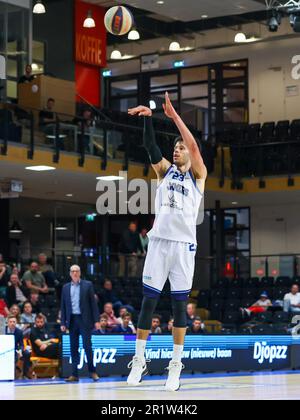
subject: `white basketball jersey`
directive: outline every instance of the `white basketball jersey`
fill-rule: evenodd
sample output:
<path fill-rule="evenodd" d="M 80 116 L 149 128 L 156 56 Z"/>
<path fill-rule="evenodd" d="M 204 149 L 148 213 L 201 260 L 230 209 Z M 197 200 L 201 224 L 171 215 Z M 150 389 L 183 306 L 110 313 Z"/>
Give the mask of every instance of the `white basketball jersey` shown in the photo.
<path fill-rule="evenodd" d="M 153 237 L 165 239 L 173 241 L 184 242 L 195 244 L 197 243 L 196 236 L 196 226 L 201 202 L 203 195 L 200 191 L 192 174 L 191 170 L 185 173 L 181 173 L 177 168 L 176 165 L 172 165 L 168 170 L 164 178 L 159 184 L 156 192 L 155 205 L 155 211 L 156 215 L 153 227 L 148 234 L 149 238 Z"/>

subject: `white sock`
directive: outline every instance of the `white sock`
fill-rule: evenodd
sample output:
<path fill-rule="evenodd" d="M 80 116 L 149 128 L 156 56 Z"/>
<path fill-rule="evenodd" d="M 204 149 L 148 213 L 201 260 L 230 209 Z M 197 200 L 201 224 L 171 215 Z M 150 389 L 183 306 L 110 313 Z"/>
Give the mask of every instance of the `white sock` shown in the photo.
<path fill-rule="evenodd" d="M 184 346 L 182 345 L 178 345 L 174 344 L 173 349 L 173 354 L 172 361 L 177 362 L 181 362 L 182 354 Z"/>
<path fill-rule="evenodd" d="M 137 339 L 136 340 L 136 351 L 135 355 L 144 360 L 145 358 L 145 351 L 147 340 Z"/>

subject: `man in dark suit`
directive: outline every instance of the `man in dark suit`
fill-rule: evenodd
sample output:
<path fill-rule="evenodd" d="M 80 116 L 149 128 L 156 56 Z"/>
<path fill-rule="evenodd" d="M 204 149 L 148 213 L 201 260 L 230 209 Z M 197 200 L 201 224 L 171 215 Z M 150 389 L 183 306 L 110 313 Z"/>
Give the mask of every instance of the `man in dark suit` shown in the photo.
<path fill-rule="evenodd" d="M 72 375 L 66 380 L 69 382 L 78 382 L 78 377 L 79 351 L 79 336 L 82 336 L 83 345 L 87 358 L 89 371 L 92 378 L 96 382 L 99 378 L 93 363 L 93 357 L 91 339 L 92 329 L 100 329 L 98 308 L 95 297 L 94 289 L 91 282 L 81 279 L 81 271 L 79 266 L 75 265 L 70 268 L 71 282 L 64 285 L 62 292 L 61 305 L 61 331 L 65 333 L 68 328 L 70 335 L 71 352 L 72 362 Z"/>
<path fill-rule="evenodd" d="M 31 379 L 29 371 L 30 367 L 30 351 L 24 349 L 23 338 L 23 334 L 21 330 L 16 327 L 17 321 L 16 317 L 13 315 L 9 315 L 7 319 L 7 325 L 5 329 L 5 335 L 15 335 L 15 363 L 17 363 L 20 358 L 23 362 L 23 376 L 26 378 Z"/>

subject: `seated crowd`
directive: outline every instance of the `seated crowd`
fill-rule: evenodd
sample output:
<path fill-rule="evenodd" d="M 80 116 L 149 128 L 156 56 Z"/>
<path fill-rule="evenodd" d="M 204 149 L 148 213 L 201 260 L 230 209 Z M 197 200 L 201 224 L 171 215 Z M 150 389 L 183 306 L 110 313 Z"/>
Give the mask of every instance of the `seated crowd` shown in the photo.
<path fill-rule="evenodd" d="M 30 356 L 59 359 L 59 340 L 61 335 L 60 326 L 60 313 L 59 304 L 62 285 L 59 280 L 53 268 L 49 263 L 46 254 L 40 254 L 37 261 L 33 261 L 21 271 L 16 265 L 8 266 L 0 255 L 0 316 L 6 324 L 4 333 L 16 335 L 16 364 L 21 360 L 23 364 L 21 377 L 29 378 Z M 100 312 L 100 328 L 92 332 L 96 335 L 113 334 L 136 334 L 136 324 L 139 308 L 127 303 L 114 289 L 113 282 L 107 278 L 103 282 L 102 287 L 95 286 L 95 296 Z M 187 309 L 188 327 L 188 334 L 201 334 L 205 332 L 205 328 L 200 318 L 195 314 L 196 304 L 189 304 Z M 152 319 L 151 334 L 172 334 L 173 318 L 165 319 L 157 312 Z M 55 316 L 48 316 L 46 302 L 54 303 Z"/>
<path fill-rule="evenodd" d="M 33 261 L 23 270 L 22 275 L 17 266 L 8 266 L 0 256 L 0 319 L 3 318 L 6 325 L 4 334 L 14 334 L 16 338 L 16 361 L 21 359 L 23 363 L 23 376 L 28 377 L 28 354 L 33 355 L 50 359 L 59 359 L 59 340 L 61 336 L 60 325 L 60 297 L 62 285 L 52 266 L 48 262 L 46 254 L 40 254 L 37 261 Z M 92 331 L 96 335 L 119 334 L 136 334 L 136 324 L 140 307 L 126 298 L 126 290 L 130 291 L 130 279 L 125 289 L 120 289 L 115 281 L 105 278 L 100 288 L 95 282 L 95 297 L 100 311 L 99 329 Z M 289 293 L 286 293 L 281 301 L 270 299 L 267 291 L 261 291 L 253 303 L 235 310 L 239 313 L 239 325 L 252 321 L 258 315 L 272 311 L 280 310 L 286 314 L 300 314 L 300 296 L 298 284 L 293 284 Z M 208 332 L 206 326 L 199 316 L 199 311 L 195 303 L 187 303 L 187 334 L 204 334 Z M 163 311 L 159 313 L 155 313 L 152 318 L 151 334 L 172 334 L 173 320 L 170 312 Z M 164 306 L 158 306 L 158 310 L 165 309 Z M 216 318 L 211 318 L 212 314 L 208 319 L 223 320 Z M 28 339 L 29 346 L 24 345 Z M 222 325 L 226 327 L 225 319 Z M 160 303 L 164 305 L 164 300 Z"/>

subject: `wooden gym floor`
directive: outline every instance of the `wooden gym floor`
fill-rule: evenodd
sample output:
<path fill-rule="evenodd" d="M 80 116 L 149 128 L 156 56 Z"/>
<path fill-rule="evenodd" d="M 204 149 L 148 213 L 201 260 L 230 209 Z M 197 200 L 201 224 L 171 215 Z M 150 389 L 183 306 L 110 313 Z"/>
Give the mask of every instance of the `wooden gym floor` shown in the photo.
<path fill-rule="evenodd" d="M 145 379 L 139 387 L 128 387 L 123 378 L 102 378 L 97 384 L 88 379 L 81 379 L 79 383 L 73 384 L 66 384 L 62 379 L 44 379 L 28 381 L 0 382 L 0 400 L 6 400 L 115 400 L 146 400 L 154 402 L 160 400 L 231 400 L 235 399 L 248 400 L 263 400 L 300 399 L 300 371 L 275 372 L 224 374 L 182 375 L 182 385 L 179 391 L 174 393 L 164 391 L 165 377 L 152 377 Z"/>

